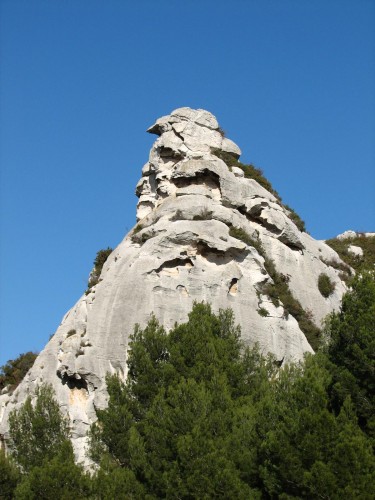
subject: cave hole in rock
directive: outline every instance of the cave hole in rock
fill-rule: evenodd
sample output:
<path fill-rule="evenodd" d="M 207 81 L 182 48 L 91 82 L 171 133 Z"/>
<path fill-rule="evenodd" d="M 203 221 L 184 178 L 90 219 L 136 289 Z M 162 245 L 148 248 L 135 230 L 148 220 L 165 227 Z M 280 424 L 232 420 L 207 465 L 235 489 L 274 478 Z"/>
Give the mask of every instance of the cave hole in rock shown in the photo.
<path fill-rule="evenodd" d="M 213 264 L 220 265 L 224 265 L 229 263 L 233 261 L 239 262 L 243 262 L 247 256 L 249 252 L 247 249 L 243 250 L 238 250 L 234 248 L 231 248 L 225 251 L 210 247 L 204 242 L 200 241 L 197 245 L 197 255 L 202 257 L 209 262 Z"/>
<path fill-rule="evenodd" d="M 294 251 L 301 251 L 303 256 L 303 249 L 305 248 L 302 243 L 296 241 L 296 242 L 291 241 L 288 237 L 282 234 L 282 235 L 278 237 L 278 240 Z"/>
<path fill-rule="evenodd" d="M 160 188 L 157 188 L 156 191 L 156 193 L 158 197 L 163 199 L 168 197 L 169 195 L 169 194 Z"/>
<path fill-rule="evenodd" d="M 157 273 L 161 272 L 164 269 L 170 269 L 175 268 L 180 266 L 185 267 L 190 267 L 188 268 L 194 267 L 194 265 L 193 261 L 189 258 L 184 259 L 182 258 L 176 258 L 165 262 L 158 267 L 159 268 L 152 270 Z"/>
<path fill-rule="evenodd" d="M 85 379 L 83 378 L 76 379 L 75 376 L 70 376 L 66 374 L 67 373 L 62 374 L 58 371 L 57 374 L 61 380 L 61 381 L 63 385 L 67 385 L 69 389 L 77 389 L 79 390 L 83 389 L 87 391 L 88 393 L 88 385 Z"/>
<path fill-rule="evenodd" d="M 166 147 L 162 146 L 161 145 L 158 149 L 159 155 L 162 161 L 167 162 L 172 160 L 175 163 L 182 160 L 184 158 L 184 154 L 182 152 L 173 150 L 174 149 Z"/>
<path fill-rule="evenodd" d="M 176 288 L 176 289 L 181 295 L 186 297 L 190 295 L 189 294 L 185 286 L 183 285 L 178 285 Z"/>
<path fill-rule="evenodd" d="M 236 295 L 238 291 L 238 278 L 233 278 L 230 283 L 229 289 L 228 292 L 231 295 Z"/>
<path fill-rule="evenodd" d="M 248 211 L 244 205 L 237 207 L 237 209 L 241 214 L 246 216 L 247 219 L 251 222 L 253 222 L 262 226 L 266 229 L 275 234 L 281 235 L 282 229 L 271 223 L 264 218 L 260 217 L 264 207 L 268 206 L 265 202 L 265 204 L 261 206 L 257 205 Z"/>
<path fill-rule="evenodd" d="M 150 209 L 150 211 L 153 210 L 153 209 L 155 205 L 153 202 L 149 201 L 142 201 L 138 203 L 138 210 L 141 209 Z"/>
<path fill-rule="evenodd" d="M 171 178 L 171 182 L 173 182 L 177 188 L 182 188 L 187 187 L 193 185 L 202 185 L 208 187 L 212 189 L 218 189 L 221 193 L 220 184 L 220 179 L 219 175 L 205 168 L 202 172 L 196 172 L 194 176 L 190 176 L 178 177 Z"/>

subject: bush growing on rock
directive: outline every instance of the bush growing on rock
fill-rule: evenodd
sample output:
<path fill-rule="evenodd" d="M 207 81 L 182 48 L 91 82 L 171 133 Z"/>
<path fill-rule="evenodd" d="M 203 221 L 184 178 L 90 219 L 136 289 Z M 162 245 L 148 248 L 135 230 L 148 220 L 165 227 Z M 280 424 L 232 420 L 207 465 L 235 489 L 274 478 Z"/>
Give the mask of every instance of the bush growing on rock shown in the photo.
<path fill-rule="evenodd" d="M 261 242 L 258 240 L 253 239 L 246 231 L 241 228 L 237 227 L 231 226 L 229 230 L 229 235 L 233 237 L 242 241 L 248 245 L 254 247 L 262 256 L 264 252 Z"/>
<path fill-rule="evenodd" d="M 108 249 L 103 249 L 98 251 L 96 257 L 94 261 L 94 267 L 90 275 L 88 286 L 89 289 L 96 285 L 99 281 L 100 275 L 102 271 L 104 264 L 113 250 L 112 248 L 108 247 L 106 248 Z"/>
<path fill-rule="evenodd" d="M 258 314 L 263 317 L 268 317 L 269 315 L 268 311 L 266 311 L 268 310 L 262 307 L 259 307 L 257 310 Z"/>
<path fill-rule="evenodd" d="M 323 273 L 319 275 L 318 282 L 318 287 L 320 292 L 323 297 L 328 298 L 333 292 L 335 288 L 335 283 L 331 281 L 331 280 L 327 274 Z"/>

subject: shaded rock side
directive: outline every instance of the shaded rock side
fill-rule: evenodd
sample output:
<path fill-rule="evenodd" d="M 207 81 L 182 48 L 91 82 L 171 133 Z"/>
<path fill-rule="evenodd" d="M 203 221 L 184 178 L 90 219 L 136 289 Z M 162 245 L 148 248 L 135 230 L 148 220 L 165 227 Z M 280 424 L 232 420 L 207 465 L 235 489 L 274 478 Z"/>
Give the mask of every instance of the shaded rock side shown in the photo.
<path fill-rule="evenodd" d="M 0 433 L 7 438 L 7 417 L 10 411 L 25 401 L 28 394 L 33 394 L 38 384 L 45 382 L 52 383 L 63 411 L 69 415 L 74 446 L 78 460 L 85 461 L 88 428 L 95 419 L 95 409 L 105 407 L 107 400 L 105 376 L 108 371 L 126 378 L 126 361 L 129 338 L 136 322 L 144 327 L 153 312 L 168 330 L 177 322 L 186 321 L 194 301 L 206 301 L 212 304 L 214 310 L 230 307 L 234 310 L 236 322 L 241 325 L 243 340 L 247 344 L 258 342 L 263 352 L 273 352 L 280 362 L 299 360 L 312 349 L 293 315 L 287 314 L 281 302 L 275 303 L 264 293 L 266 283 L 273 283 L 265 264 L 265 257 L 272 260 L 278 272 L 285 276 L 292 293 L 318 326 L 329 312 L 338 309 L 345 287 L 338 270 L 328 263 L 340 260 L 337 254 L 323 242 L 315 240 L 306 233 L 301 233 L 289 217 L 288 212 L 273 195 L 252 179 L 244 178 L 242 170 L 236 167 L 230 168 L 212 152 L 219 149 L 239 159 L 241 152 L 235 143 L 224 137 L 215 117 L 207 111 L 181 108 L 156 121 L 148 131 L 158 135 L 136 188 L 138 198 L 137 225 L 111 254 L 105 263 L 98 283 L 89 290 L 64 317 L 59 327 L 21 384 L 13 394 L 0 396 Z M 320 294 L 317 283 L 320 273 L 326 273 L 335 285 L 334 292 L 326 299 Z M 231 235 L 231 228 L 243 231 L 248 237 L 247 243 Z M 260 243 L 265 252 L 258 252 Z"/>

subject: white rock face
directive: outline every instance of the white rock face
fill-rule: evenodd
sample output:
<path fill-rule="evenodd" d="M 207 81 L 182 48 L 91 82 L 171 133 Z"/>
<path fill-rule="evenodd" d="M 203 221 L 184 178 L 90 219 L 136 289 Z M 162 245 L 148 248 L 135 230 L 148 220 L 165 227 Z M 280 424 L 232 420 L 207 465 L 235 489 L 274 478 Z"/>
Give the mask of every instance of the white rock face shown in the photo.
<path fill-rule="evenodd" d="M 343 233 L 339 234 L 336 238 L 340 240 L 348 239 L 349 238 L 353 238 L 357 236 L 357 233 L 355 231 L 351 230 L 348 230 Z"/>
<path fill-rule="evenodd" d="M 371 237 L 375 236 L 375 233 L 373 232 L 357 232 L 352 230 L 348 230 L 343 233 L 339 234 L 336 238 L 340 240 L 343 240 L 351 238 L 355 238 L 359 236 L 364 237 Z"/>
<path fill-rule="evenodd" d="M 85 461 L 86 433 L 95 416 L 95 408 L 105 407 L 107 400 L 105 377 L 107 372 L 116 373 L 125 378 L 128 341 L 135 324 L 146 325 L 152 311 L 168 330 L 177 322 L 186 321 L 194 301 L 209 301 L 215 309 L 232 307 L 236 320 L 241 326 L 245 344 L 258 342 L 264 352 L 272 352 L 282 362 L 302 359 L 304 353 L 313 351 L 294 316 L 286 314 L 282 303 L 276 306 L 264 292 L 264 285 L 272 280 L 267 271 L 264 258 L 252 245 L 230 235 L 230 227 L 238 228 L 263 245 L 268 258 L 273 260 L 277 270 L 285 276 L 292 292 L 318 326 L 329 312 L 338 309 L 345 286 L 336 269 L 328 264 L 333 261 L 341 262 L 338 255 L 326 244 L 300 232 L 276 198 L 254 180 L 245 178 L 241 169 L 233 167 L 232 171 L 211 151 L 219 149 L 238 158 L 242 151 L 231 141 L 223 137 L 216 118 L 207 111 L 181 108 L 156 121 L 148 131 L 158 135 L 136 188 L 139 199 L 137 210 L 138 227 L 128 234 L 106 261 L 99 282 L 87 295 L 83 295 L 63 319 L 55 334 L 41 353 L 22 383 L 12 395 L 0 395 L 0 433 L 7 437 L 7 419 L 9 411 L 19 406 L 29 394 L 33 395 L 38 384 L 45 382 L 52 383 L 62 409 L 70 418 L 77 460 Z M 323 298 L 318 289 L 318 277 L 324 271 L 335 284 L 335 290 L 329 298 Z M 265 318 L 258 313 L 260 307 L 269 313 Z"/>
<path fill-rule="evenodd" d="M 362 257 L 363 255 L 363 250 L 361 247 L 354 245 L 349 245 L 348 247 L 348 251 L 354 255 L 358 257 Z"/>

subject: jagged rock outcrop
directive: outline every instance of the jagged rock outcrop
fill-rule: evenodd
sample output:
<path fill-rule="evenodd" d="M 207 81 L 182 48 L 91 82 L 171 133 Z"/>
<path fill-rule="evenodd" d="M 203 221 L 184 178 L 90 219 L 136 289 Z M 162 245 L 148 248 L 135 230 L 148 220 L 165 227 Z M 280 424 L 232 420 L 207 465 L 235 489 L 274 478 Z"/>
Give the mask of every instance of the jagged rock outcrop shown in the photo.
<path fill-rule="evenodd" d="M 209 301 L 215 309 L 232 307 L 246 344 L 259 343 L 263 351 L 271 351 L 281 363 L 301 359 L 304 353 L 312 349 L 298 322 L 282 302 L 268 293 L 275 279 L 270 270 L 270 261 L 292 293 L 318 327 L 326 314 L 338 308 L 345 286 L 333 262 L 340 262 L 338 255 L 325 243 L 299 231 L 278 199 L 253 179 L 245 178 L 242 168 L 230 167 L 216 155 L 218 150 L 239 159 L 241 152 L 235 143 L 224 137 L 215 117 L 207 111 L 181 108 L 158 120 L 148 131 L 159 136 L 152 148 L 136 190 L 138 198 L 137 225 L 111 254 L 105 263 L 98 283 L 83 295 L 63 319 L 59 327 L 21 384 L 13 394 L 0 396 L 0 433 L 7 436 L 7 415 L 44 381 L 52 384 L 64 412 L 68 413 L 71 422 L 73 441 L 78 459 L 84 460 L 87 430 L 95 418 L 95 408 L 106 406 L 105 374 L 116 372 L 126 378 L 126 360 L 129 337 L 136 323 L 146 325 L 152 311 L 168 330 L 177 322 L 185 321 L 194 301 Z M 318 278 L 324 272 L 335 285 L 333 293 L 326 299 L 318 290 Z"/>

